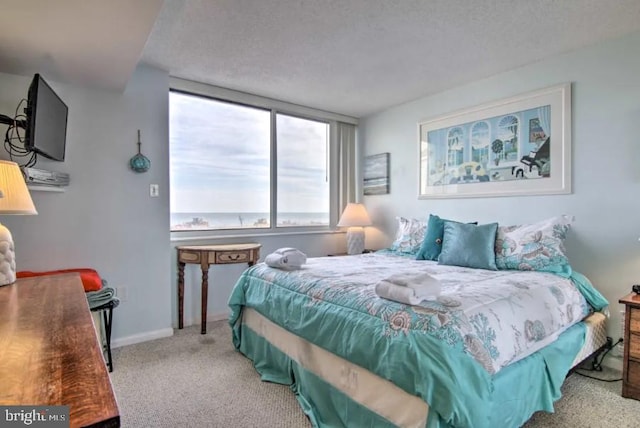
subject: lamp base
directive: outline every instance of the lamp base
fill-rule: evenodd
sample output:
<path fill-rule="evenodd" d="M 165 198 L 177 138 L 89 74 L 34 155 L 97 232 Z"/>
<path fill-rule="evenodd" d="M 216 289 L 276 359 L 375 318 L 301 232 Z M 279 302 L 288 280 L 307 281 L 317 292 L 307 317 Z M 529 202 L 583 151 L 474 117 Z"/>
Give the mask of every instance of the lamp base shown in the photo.
<path fill-rule="evenodd" d="M 0 224 L 0 286 L 8 285 L 14 283 L 16 280 L 16 272 L 15 255 L 14 244 L 11 233 L 4 225 Z"/>
<path fill-rule="evenodd" d="M 350 227 L 347 231 L 346 237 L 347 241 L 347 252 L 349 255 L 362 254 L 364 250 L 365 235 L 363 227 Z"/>

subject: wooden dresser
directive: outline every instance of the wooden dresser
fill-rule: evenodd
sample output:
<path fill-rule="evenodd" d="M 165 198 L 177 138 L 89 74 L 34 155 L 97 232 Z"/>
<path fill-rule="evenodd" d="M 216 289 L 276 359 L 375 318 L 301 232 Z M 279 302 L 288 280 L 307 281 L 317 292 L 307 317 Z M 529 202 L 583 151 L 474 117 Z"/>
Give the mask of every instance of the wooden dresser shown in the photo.
<path fill-rule="evenodd" d="M 31 405 L 35 406 L 56 405 L 69 406 L 70 427 L 120 427 L 120 416 L 110 380 L 97 337 L 81 280 L 78 274 L 62 274 L 22 279 L 11 285 L 0 287 L 0 405 Z"/>
<path fill-rule="evenodd" d="M 624 351 L 622 396 L 628 398 L 640 400 L 640 295 L 631 293 L 620 299 L 619 303 L 626 305 L 625 316 Z"/>

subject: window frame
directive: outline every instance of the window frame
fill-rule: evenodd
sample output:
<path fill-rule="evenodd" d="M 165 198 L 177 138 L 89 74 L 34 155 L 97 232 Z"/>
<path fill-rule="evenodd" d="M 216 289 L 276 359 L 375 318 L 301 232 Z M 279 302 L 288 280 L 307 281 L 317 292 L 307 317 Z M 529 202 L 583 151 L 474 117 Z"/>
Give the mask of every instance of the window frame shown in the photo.
<path fill-rule="evenodd" d="M 216 101 L 270 111 L 270 181 L 270 228 L 253 228 L 190 230 L 175 231 L 170 229 L 171 241 L 182 241 L 224 237 L 237 237 L 310 234 L 336 232 L 339 218 L 339 192 L 340 172 L 338 168 L 338 154 L 337 125 L 338 121 L 357 125 L 358 120 L 351 117 L 297 105 L 277 100 L 176 78 L 170 78 L 168 97 L 170 92 L 174 92 L 206 98 Z M 318 121 L 329 125 L 329 199 L 329 225 L 323 226 L 288 226 L 278 227 L 276 222 L 277 216 L 277 149 L 276 130 L 277 113 L 303 119 Z"/>

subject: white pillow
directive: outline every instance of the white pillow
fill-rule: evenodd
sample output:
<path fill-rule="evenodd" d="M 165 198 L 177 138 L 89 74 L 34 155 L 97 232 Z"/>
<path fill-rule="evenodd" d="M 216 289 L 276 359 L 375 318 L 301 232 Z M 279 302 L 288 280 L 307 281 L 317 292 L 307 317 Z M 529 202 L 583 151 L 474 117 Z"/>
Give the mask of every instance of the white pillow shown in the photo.
<path fill-rule="evenodd" d="M 570 265 L 565 252 L 564 241 L 573 221 L 573 216 L 562 215 L 541 221 L 537 223 L 513 226 L 502 226 L 498 228 L 495 246 L 496 258 L 496 266 L 501 269 L 548 271 L 557 272 Z"/>
<path fill-rule="evenodd" d="M 390 248 L 391 250 L 403 253 L 413 254 L 418 252 L 422 243 L 426 229 L 426 223 L 416 219 L 409 219 L 402 217 L 395 217 L 398 222 L 398 227 L 395 239 Z"/>

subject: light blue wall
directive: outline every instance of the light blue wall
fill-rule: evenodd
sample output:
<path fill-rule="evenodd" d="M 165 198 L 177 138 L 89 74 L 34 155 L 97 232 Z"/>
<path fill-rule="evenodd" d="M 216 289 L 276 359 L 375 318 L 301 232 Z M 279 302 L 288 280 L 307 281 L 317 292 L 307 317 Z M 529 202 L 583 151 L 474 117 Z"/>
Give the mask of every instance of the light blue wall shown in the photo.
<path fill-rule="evenodd" d="M 176 244 L 198 244 L 258 241 L 263 245 L 262 256 L 280 247 L 291 246 L 300 248 L 311 257 L 346 251 L 344 233 L 214 239 L 174 243 L 170 241 L 169 224 L 168 73 L 142 64 L 134 73 L 124 93 L 84 88 L 48 81 L 69 107 L 66 158 L 64 162 L 54 162 L 41 158 L 36 167 L 50 170 L 68 172 L 71 176 L 71 184 L 64 193 L 31 192 L 38 216 L 1 216 L 0 220 L 12 231 L 16 248 L 18 269 L 35 271 L 79 267 L 95 268 L 114 287 L 126 287 L 127 299 L 115 310 L 113 338 L 115 346 L 171 335 L 173 326 L 177 326 Z M 210 319 L 225 317 L 228 313 L 227 301 L 233 286 L 246 265 L 213 266 L 210 271 L 209 306 Z M 13 117 L 18 101 L 26 97 L 31 77 L 0 74 L 0 113 Z M 200 268 L 189 264 L 185 277 L 185 324 L 200 323 Z M 142 153 L 151 160 L 151 168 L 146 174 L 136 174 L 129 169 L 128 161 L 137 151 L 137 129 L 142 132 Z M 160 185 L 160 197 L 149 198 L 149 185 L 153 183 Z M 6 127 L 0 124 L 0 131 L 4 135 Z M 0 159 L 8 155 L 1 149 Z"/>
<path fill-rule="evenodd" d="M 565 54 L 428 97 L 418 99 L 361 120 L 359 140 L 365 155 L 390 152 L 390 195 L 364 197 L 364 201 L 380 233 L 368 233 L 368 239 L 375 240 L 378 247 L 389 246 L 395 231 L 395 216 L 400 215 L 425 219 L 430 212 L 463 221 L 498 222 L 504 224 L 532 222 L 563 213 L 574 215 L 576 220 L 566 244 L 573 268 L 586 274 L 611 302 L 612 318 L 608 333 L 617 339 L 620 335 L 618 299 L 630 291 L 631 285 L 640 281 L 640 185 L 640 132 L 640 33 L 630 36 Z M 417 123 L 450 112 L 557 84 L 572 81 L 573 101 L 572 139 L 573 171 L 573 193 L 569 195 L 469 199 L 418 200 Z"/>
<path fill-rule="evenodd" d="M 367 230 L 367 247 L 388 246 L 395 230 L 394 215 L 425 217 L 431 212 L 463 220 L 496 221 L 506 224 L 534 221 L 561 213 L 575 214 L 576 222 L 567 244 L 574 268 L 587 274 L 613 304 L 610 335 L 619 336 L 617 299 L 628 291 L 632 283 L 637 282 L 640 263 L 640 228 L 637 221 L 640 174 L 637 139 L 640 111 L 640 34 L 566 54 L 394 108 L 362 120 L 359 135 L 365 154 L 391 152 L 391 194 L 363 198 L 377 227 Z M 126 286 L 129 298 L 117 309 L 113 338 L 124 343 L 169 333 L 176 320 L 175 251 L 169 237 L 168 100 L 169 78 L 165 72 L 142 65 L 135 72 L 124 94 L 49 82 L 70 107 L 66 162 L 62 163 L 41 161 L 37 166 L 71 173 L 72 184 L 65 193 L 32 192 L 39 216 L 1 216 L 14 235 L 19 269 L 40 270 L 82 266 L 95 267 L 113 286 Z M 573 82 L 573 189 L 572 195 L 473 199 L 417 200 L 417 122 L 449 112 L 567 81 Z M 263 254 L 282 246 L 298 246 L 314 256 L 344 250 L 343 234 L 241 239 L 263 243 Z M 224 314 L 229 293 L 243 266 L 214 267 L 210 274 L 209 313 Z M 0 113 L 11 115 L 20 99 L 26 97 L 30 77 L 0 74 Z M 186 323 L 199 322 L 199 271 L 192 265 L 187 270 Z M 136 151 L 136 129 L 142 130 L 143 153 L 152 160 L 152 169 L 146 174 L 133 174 L 128 168 L 128 160 Z M 150 183 L 160 184 L 160 198 L 148 198 Z"/>
<path fill-rule="evenodd" d="M 69 172 L 72 183 L 64 193 L 31 192 L 38 216 L 2 216 L 1 220 L 12 232 L 16 244 L 18 270 L 44 270 L 79 267 L 93 267 L 113 286 L 127 288 L 127 299 L 115 311 L 114 338 L 171 334 L 171 267 L 169 234 L 168 115 L 168 73 L 141 65 L 134 73 L 124 93 L 95 90 L 48 81 L 69 107 L 66 158 L 64 162 L 38 161 L 38 168 Z M 0 74 L 0 112 L 12 116 L 19 100 L 26 97 L 31 77 Z M 128 161 L 137 151 L 136 141 L 138 128 L 142 134 L 142 152 L 151 159 L 151 170 L 143 175 L 129 171 Z M 160 185 L 160 197 L 149 198 L 149 186 L 152 182 Z"/>

